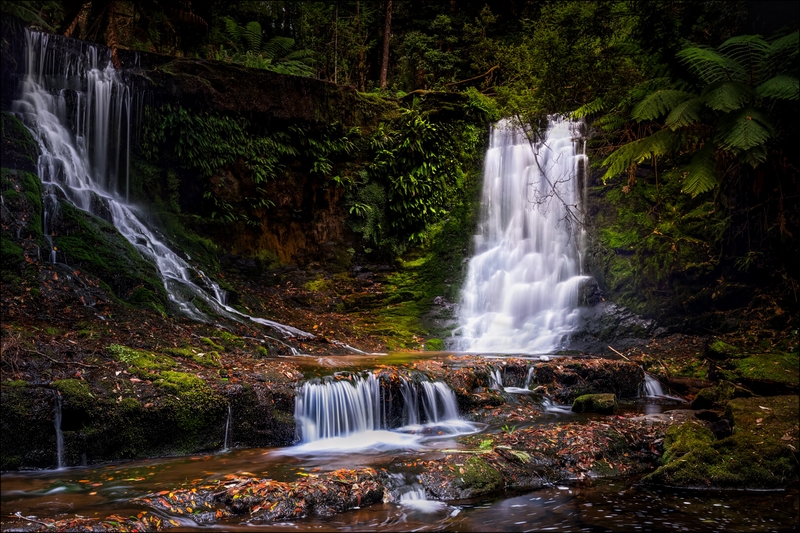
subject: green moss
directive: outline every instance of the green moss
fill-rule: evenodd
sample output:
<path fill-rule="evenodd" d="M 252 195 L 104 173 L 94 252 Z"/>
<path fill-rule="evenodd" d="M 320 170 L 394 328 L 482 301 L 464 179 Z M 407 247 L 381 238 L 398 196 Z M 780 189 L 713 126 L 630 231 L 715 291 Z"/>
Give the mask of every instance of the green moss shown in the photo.
<path fill-rule="evenodd" d="M 171 358 L 164 355 L 158 355 L 142 350 L 138 350 L 117 344 L 113 344 L 107 347 L 108 352 L 116 359 L 125 363 L 132 370 L 144 378 L 150 378 L 154 372 L 175 367 L 178 364 Z"/>
<path fill-rule="evenodd" d="M 245 346 L 244 340 L 240 337 L 223 330 L 219 332 L 219 337 L 223 343 L 227 346 L 231 346 L 241 348 Z"/>
<path fill-rule="evenodd" d="M 20 283 L 21 279 L 18 274 L 22 272 L 22 268 L 25 264 L 24 250 L 10 239 L 0 235 L 0 266 L 2 274 L 1 278 L 4 283 L 15 285 Z"/>
<path fill-rule="evenodd" d="M 324 292 L 332 289 L 332 285 L 331 281 L 319 275 L 316 279 L 307 282 L 302 286 L 307 290 L 313 292 Z"/>
<path fill-rule="evenodd" d="M 2 140 L 0 156 L 5 167 L 32 172 L 36 172 L 39 152 L 38 144 L 24 125 L 13 114 L 3 111 L 0 120 L 0 128 Z"/>
<path fill-rule="evenodd" d="M 797 353 L 768 353 L 764 354 L 756 354 L 737 359 L 729 359 L 720 369 L 720 376 L 729 381 L 780 383 L 796 388 L 800 377 L 800 358 Z"/>
<path fill-rule="evenodd" d="M 108 222 L 78 209 L 68 202 L 62 201 L 60 206 L 62 219 L 61 234 L 54 238 L 54 243 L 58 250 L 66 256 L 68 263 L 96 276 L 110 287 L 116 296 L 129 302 L 137 288 L 143 288 L 148 292 L 137 292 L 137 298 L 153 303 L 162 311 L 167 305 L 166 293 L 154 266 L 143 259 L 128 241 Z"/>
<path fill-rule="evenodd" d="M 3 382 L 3 385 L 11 387 L 26 387 L 28 386 L 28 382 L 24 380 L 9 380 L 11 381 L 7 381 Z"/>
<path fill-rule="evenodd" d="M 605 414 L 610 414 L 617 411 L 618 405 L 615 394 L 607 393 L 601 394 L 587 394 L 577 397 L 574 401 L 572 407 L 572 411 L 577 412 L 591 412 Z"/>
<path fill-rule="evenodd" d="M 200 340 L 207 345 L 216 350 L 223 351 L 225 350 L 224 346 L 218 344 L 209 338 L 207 337 L 202 337 Z"/>
<path fill-rule="evenodd" d="M 427 351 L 440 351 L 444 350 L 445 344 L 444 346 L 444 341 L 438 338 L 430 338 L 425 341 L 424 348 Z"/>
<path fill-rule="evenodd" d="M 200 351 L 190 347 L 186 347 L 184 348 L 167 348 L 163 351 L 171 355 L 186 358 L 204 366 L 213 367 L 221 367 L 220 354 L 216 351 L 206 352 Z"/>
<path fill-rule="evenodd" d="M 733 435 L 717 441 L 711 432 L 697 422 L 687 422 L 680 426 L 674 426 L 667 431 L 662 466 L 644 478 L 645 482 L 687 487 L 776 488 L 796 485 L 798 481 L 798 416 L 800 412 L 800 399 L 796 396 L 780 396 L 769 398 L 758 397 L 733 399 L 727 405 L 725 417 L 733 423 Z"/>
<path fill-rule="evenodd" d="M 460 488 L 486 493 L 502 489 L 503 485 L 503 479 L 501 473 L 493 467 L 485 460 L 479 457 L 470 457 L 465 463 L 463 467 L 463 472 L 458 471 L 461 475 L 455 479 L 455 484 Z"/>
<path fill-rule="evenodd" d="M 196 391 L 200 389 L 209 389 L 205 381 L 193 374 L 183 372 L 171 371 L 163 371 L 155 382 L 155 384 L 171 392 L 178 394 L 188 392 Z"/>
<path fill-rule="evenodd" d="M 707 350 L 707 356 L 716 359 L 722 359 L 730 357 L 738 357 L 743 353 L 736 347 L 726 343 L 718 339 L 710 343 Z"/>

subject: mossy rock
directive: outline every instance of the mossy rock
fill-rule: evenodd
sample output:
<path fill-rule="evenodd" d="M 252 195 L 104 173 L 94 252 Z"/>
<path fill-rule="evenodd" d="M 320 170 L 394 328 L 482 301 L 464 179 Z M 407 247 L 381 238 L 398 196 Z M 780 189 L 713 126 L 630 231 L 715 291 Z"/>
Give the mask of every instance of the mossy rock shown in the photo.
<path fill-rule="evenodd" d="M 3 167 L 25 171 L 33 174 L 37 173 L 39 150 L 38 145 L 28 130 L 15 116 L 8 112 L 2 112 L 0 125 L 2 141 L 0 151 L 0 159 L 3 163 Z"/>
<path fill-rule="evenodd" d="M 733 434 L 717 441 L 712 432 L 699 422 L 689 421 L 680 426 L 673 426 L 667 431 L 662 466 L 642 480 L 646 483 L 683 487 L 706 488 L 770 489 L 794 486 L 798 483 L 798 462 L 800 398 L 796 396 L 777 396 L 769 398 L 759 397 L 734 399 L 729 402 L 724 416 L 733 423 Z"/>
<path fill-rule="evenodd" d="M 162 313 L 167 305 L 167 296 L 159 275 L 154 266 L 143 258 L 129 242 L 109 222 L 79 209 L 68 202 L 61 200 L 59 217 L 54 217 L 54 232 L 58 233 L 54 240 L 54 244 L 66 263 L 74 267 L 78 267 L 102 280 L 117 297 L 130 303 L 144 304 Z"/>
<path fill-rule="evenodd" d="M 708 387 L 700 390 L 694 399 L 691 406 L 692 409 L 703 409 L 724 408 L 731 399 L 738 398 L 743 398 L 752 397 L 753 393 L 747 389 L 727 381 L 723 381 L 714 387 Z"/>
<path fill-rule="evenodd" d="M 445 349 L 444 340 L 437 338 L 431 338 L 425 341 L 424 348 L 425 351 L 442 351 Z"/>
<path fill-rule="evenodd" d="M 572 407 L 572 411 L 581 413 L 586 412 L 590 412 L 604 414 L 612 414 L 618 410 L 618 404 L 615 394 L 607 393 L 602 394 L 587 394 L 577 397 L 574 401 Z"/>
<path fill-rule="evenodd" d="M 717 339 L 708 344 L 706 351 L 706 356 L 712 359 L 720 360 L 730 358 L 742 357 L 743 353 L 740 349 L 721 340 Z"/>
<path fill-rule="evenodd" d="M 455 478 L 455 485 L 460 489 L 471 492 L 473 496 L 480 494 L 490 493 L 498 490 L 503 487 L 503 479 L 502 474 L 485 460 L 479 457 L 470 457 L 459 471 L 460 475 Z"/>
<path fill-rule="evenodd" d="M 771 395 L 797 391 L 800 378 L 800 354 L 796 353 L 774 352 L 772 353 L 750 354 L 741 358 L 729 359 L 719 364 L 717 372 L 719 378 L 744 385 L 761 395 Z"/>

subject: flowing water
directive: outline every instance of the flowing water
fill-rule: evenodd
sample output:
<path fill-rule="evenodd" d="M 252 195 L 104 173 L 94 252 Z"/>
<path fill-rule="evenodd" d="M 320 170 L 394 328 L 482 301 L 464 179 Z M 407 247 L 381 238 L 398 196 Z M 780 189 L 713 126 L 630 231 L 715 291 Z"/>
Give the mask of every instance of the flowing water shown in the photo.
<path fill-rule="evenodd" d="M 504 119 L 494 127 L 485 160 L 480 224 L 476 235 L 474 256 L 470 259 L 459 312 L 460 327 L 455 331 L 455 349 L 475 353 L 550 353 L 560 348 L 577 326 L 579 321 L 578 300 L 579 288 L 586 278 L 581 273 L 580 177 L 587 164 L 583 142 L 578 135 L 579 124 L 564 120 L 552 120 L 542 142 L 532 143 L 523 130 Z"/>
<path fill-rule="evenodd" d="M 59 518 L 135 514 L 143 510 L 129 502 L 137 496 L 246 472 L 288 482 L 304 472 L 368 466 L 387 468 L 397 480 L 393 500 L 323 519 L 316 518 L 258 526 L 241 517 L 215 525 L 199 525 L 185 518 L 179 530 L 404 531 L 414 530 L 481 531 L 781 531 L 796 530 L 799 493 L 699 493 L 633 488 L 605 480 L 545 488 L 530 494 L 500 497 L 455 505 L 428 499 L 407 461 L 437 459 L 459 444 L 454 437 L 467 433 L 500 430 L 460 419 L 454 394 L 445 384 L 408 373 L 392 398 L 373 368 L 426 355 L 322 357 L 310 362 L 321 374 L 297 390 L 295 415 L 298 425 L 298 445 L 280 449 L 230 450 L 231 409 L 226 420 L 224 453 L 2 475 L 3 531 L 24 527 L 12 514 Z M 575 329 L 581 276 L 580 235 L 572 218 L 581 202 L 577 178 L 586 160 L 573 123 L 553 120 L 543 142 L 533 145 L 505 121 L 496 126 L 486 161 L 483 215 L 461 307 L 459 349 L 488 353 L 553 353 Z M 226 305 L 223 291 L 165 243 L 165 239 L 147 224 L 146 215 L 130 201 L 129 152 L 145 97 L 109 65 L 108 51 L 87 44 L 28 31 L 27 75 L 14 111 L 34 135 L 43 151 L 38 166 L 44 186 L 45 232 L 49 240 L 62 198 L 112 222 L 144 257 L 155 263 L 176 309 L 200 320 L 208 318 L 190 301 L 199 297 L 218 313 L 259 322 L 289 336 L 310 334 L 275 322 L 243 315 Z M 528 392 L 532 373 L 516 384 L 498 368 L 493 374 L 495 387 L 506 392 Z M 544 423 L 584 417 L 546 401 Z M 55 397 L 54 416 L 59 467 L 61 463 L 60 398 Z M 51 242 L 50 261 L 64 260 Z M 350 371 L 331 374 L 330 369 L 345 367 Z M 644 385 L 647 395 L 654 390 L 649 382 Z"/>
<path fill-rule="evenodd" d="M 273 329 L 288 337 L 314 337 L 310 333 L 266 319 L 245 315 L 227 305 L 225 292 L 215 282 L 169 247 L 161 235 L 147 224 L 145 213 L 129 201 L 129 163 L 132 132 L 136 131 L 136 120 L 142 109 L 144 92 L 132 89 L 123 73 L 112 68 L 109 50 L 91 44 L 38 32 L 26 30 L 26 74 L 22 84 L 20 97 L 11 108 L 37 140 L 41 151 L 37 167 L 43 184 L 44 216 L 44 232 L 51 247 L 49 258 L 54 262 L 60 258 L 51 236 L 60 198 L 66 198 L 76 206 L 111 222 L 142 256 L 150 260 L 160 272 L 169 299 L 179 313 L 203 321 L 210 320 L 193 302 L 196 298 L 204 302 L 218 314 L 241 320 L 251 320 Z"/>

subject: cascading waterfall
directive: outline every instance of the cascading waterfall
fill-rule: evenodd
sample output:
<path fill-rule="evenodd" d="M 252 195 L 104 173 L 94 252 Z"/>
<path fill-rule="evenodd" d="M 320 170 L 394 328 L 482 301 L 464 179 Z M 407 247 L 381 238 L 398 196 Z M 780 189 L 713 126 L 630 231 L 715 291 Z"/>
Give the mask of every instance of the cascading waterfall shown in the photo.
<path fill-rule="evenodd" d="M 170 300 L 178 311 L 197 320 L 207 320 L 207 316 L 194 305 L 195 298 L 204 301 L 217 313 L 235 319 L 248 319 L 277 330 L 283 335 L 309 338 L 315 335 L 269 320 L 245 315 L 227 305 L 225 292 L 214 282 L 170 249 L 147 224 L 140 210 L 129 202 L 129 173 L 132 133 L 137 129 L 132 121 L 139 118 L 145 100 L 143 91 L 132 90 L 121 72 L 112 68 L 109 50 L 91 44 L 26 29 L 26 75 L 22 83 L 20 99 L 14 102 L 12 109 L 37 140 L 41 150 L 38 168 L 43 185 L 44 215 L 44 233 L 50 244 L 50 262 L 57 262 L 57 254 L 51 234 L 60 198 L 66 198 L 78 207 L 112 222 L 119 231 L 143 256 L 153 262 L 160 273 Z"/>
<path fill-rule="evenodd" d="M 400 384 L 400 396 L 403 402 L 401 420 L 396 420 L 393 428 L 389 417 L 385 391 L 378 376 L 373 372 L 365 375 L 351 375 L 346 379 L 329 378 L 303 384 L 296 393 L 295 408 L 295 419 L 297 423 L 297 437 L 303 449 L 317 451 L 324 449 L 343 450 L 354 447 L 416 447 L 420 444 L 418 436 L 428 433 L 451 435 L 475 432 L 477 425 L 459 419 L 456 396 L 445 383 L 425 381 L 419 383 L 403 378 Z"/>
<path fill-rule="evenodd" d="M 222 452 L 228 450 L 228 445 L 230 429 L 232 416 L 232 409 L 229 403 L 228 408 L 225 429 L 223 448 Z"/>
<path fill-rule="evenodd" d="M 586 169 L 585 142 L 579 139 L 578 123 L 562 120 L 552 120 L 543 141 L 533 145 L 523 130 L 504 119 L 494 127 L 485 160 L 481 220 L 458 312 L 460 326 L 455 331 L 455 348 L 462 351 L 484 353 L 552 353 L 562 345 L 579 324 L 578 296 L 580 285 L 587 277 L 581 275 L 581 227 L 575 221 L 581 201 L 580 174 Z"/>

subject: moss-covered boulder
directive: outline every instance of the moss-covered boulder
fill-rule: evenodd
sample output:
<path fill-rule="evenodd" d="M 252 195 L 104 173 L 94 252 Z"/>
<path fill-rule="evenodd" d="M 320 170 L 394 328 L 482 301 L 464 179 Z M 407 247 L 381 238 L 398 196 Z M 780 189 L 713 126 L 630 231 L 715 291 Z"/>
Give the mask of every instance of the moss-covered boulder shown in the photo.
<path fill-rule="evenodd" d="M 747 353 L 719 362 L 713 372 L 715 378 L 727 380 L 744 386 L 756 393 L 767 396 L 779 394 L 786 394 L 797 393 L 800 379 L 800 352 L 786 352 L 772 351 L 763 353 Z"/>
<path fill-rule="evenodd" d="M 725 407 L 729 401 L 735 398 L 743 398 L 752 397 L 753 393 L 747 389 L 737 385 L 728 381 L 722 381 L 714 387 L 707 387 L 700 390 L 695 397 L 691 405 L 692 409 L 721 409 Z"/>
<path fill-rule="evenodd" d="M 572 411 L 581 413 L 586 412 L 605 414 L 612 414 L 618 410 L 617 395 L 606 393 L 604 394 L 588 394 L 580 396 L 574 400 L 572 407 Z"/>
<path fill-rule="evenodd" d="M 718 440 L 710 430 L 698 421 L 689 421 L 669 429 L 665 438 L 662 465 L 643 479 L 647 483 L 684 487 L 721 488 L 778 488 L 796 485 L 798 481 L 798 465 L 800 397 L 794 396 L 738 398 L 729 401 L 724 416 L 733 424 L 733 435 Z"/>
<path fill-rule="evenodd" d="M 708 344 L 706 351 L 706 357 L 713 359 L 724 359 L 732 357 L 741 357 L 743 353 L 740 349 L 719 339 L 716 339 Z"/>

